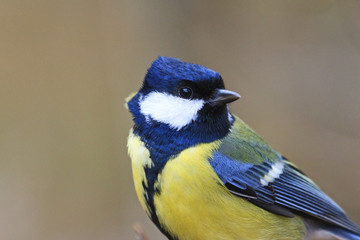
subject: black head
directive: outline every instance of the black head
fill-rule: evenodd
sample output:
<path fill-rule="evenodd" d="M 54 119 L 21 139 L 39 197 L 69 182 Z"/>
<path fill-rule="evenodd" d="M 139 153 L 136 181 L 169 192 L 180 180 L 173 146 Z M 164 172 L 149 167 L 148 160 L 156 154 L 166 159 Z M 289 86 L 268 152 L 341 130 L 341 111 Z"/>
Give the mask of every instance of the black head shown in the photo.
<path fill-rule="evenodd" d="M 128 102 L 129 109 L 133 116 L 135 125 L 134 129 L 148 144 L 161 145 L 160 148 L 166 145 L 171 151 L 181 149 L 201 143 L 210 142 L 222 138 L 229 132 L 233 119 L 228 109 L 227 104 L 239 98 L 239 94 L 224 89 L 224 84 L 220 74 L 201 65 L 186 63 L 174 58 L 163 57 L 159 57 L 148 70 L 141 88 L 137 94 Z"/>

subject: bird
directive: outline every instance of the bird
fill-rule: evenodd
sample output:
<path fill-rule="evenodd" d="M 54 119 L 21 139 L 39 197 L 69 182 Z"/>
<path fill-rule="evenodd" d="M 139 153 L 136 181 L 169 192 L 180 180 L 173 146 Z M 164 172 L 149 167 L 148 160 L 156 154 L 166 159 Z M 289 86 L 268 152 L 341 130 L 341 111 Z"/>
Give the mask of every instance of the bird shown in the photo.
<path fill-rule="evenodd" d="M 143 208 L 152 221 L 169 240 L 222 240 L 243 239 L 247 240 L 320 239 L 360 239 L 360 228 L 350 220 L 340 206 L 327 195 L 309 178 L 292 163 L 263 140 L 260 136 L 230 110 L 228 105 L 241 97 L 238 93 L 225 89 L 224 81 L 218 72 L 197 64 L 184 62 L 176 58 L 159 56 L 148 69 L 139 91 L 128 97 L 126 104 L 134 123 L 127 140 L 128 153 L 131 159 L 133 179 L 137 196 Z"/>

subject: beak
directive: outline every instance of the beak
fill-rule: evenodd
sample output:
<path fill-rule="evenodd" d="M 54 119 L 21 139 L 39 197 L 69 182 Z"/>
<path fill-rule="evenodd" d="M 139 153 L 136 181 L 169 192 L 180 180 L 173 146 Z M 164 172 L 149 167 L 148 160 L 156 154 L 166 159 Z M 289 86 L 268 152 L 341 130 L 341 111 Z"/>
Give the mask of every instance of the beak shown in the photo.
<path fill-rule="evenodd" d="M 212 99 L 209 100 L 209 103 L 214 106 L 218 106 L 228 104 L 226 103 L 230 103 L 240 98 L 241 97 L 238 93 L 231 91 L 223 89 L 216 89 L 215 93 Z"/>

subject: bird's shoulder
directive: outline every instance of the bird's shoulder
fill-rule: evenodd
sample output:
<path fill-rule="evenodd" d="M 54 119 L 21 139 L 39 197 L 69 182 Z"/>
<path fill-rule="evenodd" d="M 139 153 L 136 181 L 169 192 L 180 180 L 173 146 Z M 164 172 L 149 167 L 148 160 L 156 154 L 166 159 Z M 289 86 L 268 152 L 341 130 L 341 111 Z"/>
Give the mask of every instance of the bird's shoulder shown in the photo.
<path fill-rule="evenodd" d="M 274 149 L 263 140 L 260 136 L 238 117 L 234 116 L 234 121 L 229 133 L 226 137 L 221 140 L 222 143 L 218 151 L 222 154 L 234 160 L 235 161 L 239 161 L 243 163 L 260 164 L 264 162 L 264 160 L 273 161 L 274 159 L 278 159 L 278 155 Z"/>
<path fill-rule="evenodd" d="M 293 164 L 276 151 L 270 146 L 239 118 L 235 117 L 233 125 L 230 132 L 222 141 L 218 149 L 214 152 L 212 157 L 209 161 L 218 176 L 228 190 L 232 193 L 238 196 L 246 199 L 258 206 L 276 214 L 292 218 L 295 214 L 299 214 L 342 227 L 354 232 L 359 233 L 359 228 L 352 222 L 348 218 L 343 210 L 310 179 Z"/>

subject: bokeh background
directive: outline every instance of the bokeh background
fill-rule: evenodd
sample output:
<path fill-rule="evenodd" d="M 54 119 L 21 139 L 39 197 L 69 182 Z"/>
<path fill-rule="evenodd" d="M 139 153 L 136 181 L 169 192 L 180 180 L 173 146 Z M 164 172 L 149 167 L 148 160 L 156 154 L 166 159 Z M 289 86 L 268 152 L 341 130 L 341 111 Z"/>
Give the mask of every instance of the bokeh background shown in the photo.
<path fill-rule="evenodd" d="M 127 134 L 132 125 L 131 118 L 124 107 L 124 98 L 139 88 L 147 68 L 158 55 L 172 56 L 207 66 L 221 73 L 228 89 L 241 93 L 242 99 L 232 104 L 232 110 L 240 116 L 276 149 L 293 161 L 313 179 L 346 210 L 352 219 L 360 225 L 360 106 L 360 2 L 356 0 L 338 1 L 258 1 L 252 0 L 214 1 L 25 1 L 3 0 L 0 6 L 0 240 L 87 239 L 126 240 L 135 239 L 132 228 L 133 222 L 140 222 L 152 240 L 165 239 L 146 217 L 137 200 L 133 187 L 130 163 L 126 147 Z"/>

